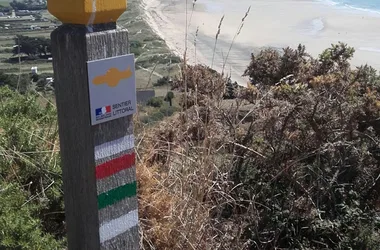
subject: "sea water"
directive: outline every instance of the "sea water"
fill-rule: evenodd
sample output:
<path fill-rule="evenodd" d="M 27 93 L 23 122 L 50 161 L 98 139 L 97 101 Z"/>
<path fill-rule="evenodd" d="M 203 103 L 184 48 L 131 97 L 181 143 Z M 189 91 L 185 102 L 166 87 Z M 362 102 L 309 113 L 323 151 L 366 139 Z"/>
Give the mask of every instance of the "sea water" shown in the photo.
<path fill-rule="evenodd" d="M 334 5 L 347 7 L 355 9 L 367 11 L 376 12 L 380 14 L 380 0 L 326 0 L 326 2 L 330 2 L 329 3 Z"/>

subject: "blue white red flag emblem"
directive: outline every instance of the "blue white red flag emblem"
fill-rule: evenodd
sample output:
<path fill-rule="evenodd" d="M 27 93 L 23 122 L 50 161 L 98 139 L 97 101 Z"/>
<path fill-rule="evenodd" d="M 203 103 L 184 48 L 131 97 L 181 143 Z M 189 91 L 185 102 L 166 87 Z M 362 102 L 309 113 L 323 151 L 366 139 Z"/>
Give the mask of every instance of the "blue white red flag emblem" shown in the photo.
<path fill-rule="evenodd" d="M 106 106 L 99 108 L 97 108 L 95 112 L 97 117 L 100 116 L 106 115 L 111 113 L 111 106 L 109 105 L 110 106 Z"/>

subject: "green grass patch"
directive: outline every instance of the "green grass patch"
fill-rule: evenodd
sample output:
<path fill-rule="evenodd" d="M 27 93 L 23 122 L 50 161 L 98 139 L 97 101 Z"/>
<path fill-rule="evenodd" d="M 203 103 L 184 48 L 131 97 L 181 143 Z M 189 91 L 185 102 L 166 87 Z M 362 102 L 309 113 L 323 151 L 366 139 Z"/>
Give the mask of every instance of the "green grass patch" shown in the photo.
<path fill-rule="evenodd" d="M 9 3 L 13 1 L 11 0 L 0 0 L 0 5 L 5 7 L 9 7 L 10 6 Z"/>

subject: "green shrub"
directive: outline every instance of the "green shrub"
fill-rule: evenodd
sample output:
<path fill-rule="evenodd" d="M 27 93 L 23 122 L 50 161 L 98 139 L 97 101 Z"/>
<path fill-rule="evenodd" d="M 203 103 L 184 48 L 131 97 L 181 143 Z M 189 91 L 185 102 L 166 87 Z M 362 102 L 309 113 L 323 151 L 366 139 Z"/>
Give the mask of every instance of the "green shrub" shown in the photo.
<path fill-rule="evenodd" d="M 155 97 L 151 98 L 149 101 L 148 99 L 147 105 L 149 106 L 158 108 L 162 106 L 163 104 L 163 99 L 159 97 Z"/>
<path fill-rule="evenodd" d="M 56 109 L 49 102 L 45 104 L 37 94 L 28 93 L 24 95 L 18 93 L 7 87 L 0 87 L 0 205 L 0 249 L 56 249 L 61 246 L 65 235 L 64 228 L 64 216 L 61 172 L 58 149 L 58 133 L 56 119 Z"/>
<path fill-rule="evenodd" d="M 225 89 L 224 98 L 225 99 L 235 99 L 237 95 L 238 85 L 236 81 L 234 82 L 229 78 L 227 81 Z"/>
<path fill-rule="evenodd" d="M 1 230 L 0 237 L 0 249 L 38 249 L 43 250 L 62 249 L 64 241 L 58 241 L 50 234 L 43 231 L 43 225 L 41 220 L 36 215 L 40 213 L 39 205 L 35 201 L 27 202 L 30 198 L 29 193 L 22 189 L 16 182 L 6 184 L 4 183 L 0 183 L 0 226 Z"/>
<path fill-rule="evenodd" d="M 16 74 L 6 74 L 2 72 L 0 72 L 0 86 L 4 86 L 5 85 L 11 88 L 12 89 L 18 89 L 21 93 L 25 93 L 29 87 L 31 83 L 31 76 L 28 74 L 23 74 L 20 76 L 20 80 L 19 82 L 19 76 Z"/>
<path fill-rule="evenodd" d="M 135 55 L 136 57 L 142 54 L 143 53 L 143 49 L 141 48 L 137 48 L 131 47 L 131 53 Z"/>
<path fill-rule="evenodd" d="M 139 41 L 130 41 L 130 47 L 133 48 L 139 48 L 143 46 L 143 44 Z"/>
<path fill-rule="evenodd" d="M 167 85 L 169 82 L 169 78 L 168 76 L 164 76 L 164 77 L 158 79 L 156 83 L 153 83 L 153 86 L 157 86 L 155 87 Z"/>
<path fill-rule="evenodd" d="M 180 109 L 176 107 L 161 106 L 158 110 L 157 110 L 147 115 L 142 116 L 140 119 L 141 122 L 145 124 L 151 124 L 162 120 L 166 117 L 172 116 L 174 113 L 179 111 Z"/>

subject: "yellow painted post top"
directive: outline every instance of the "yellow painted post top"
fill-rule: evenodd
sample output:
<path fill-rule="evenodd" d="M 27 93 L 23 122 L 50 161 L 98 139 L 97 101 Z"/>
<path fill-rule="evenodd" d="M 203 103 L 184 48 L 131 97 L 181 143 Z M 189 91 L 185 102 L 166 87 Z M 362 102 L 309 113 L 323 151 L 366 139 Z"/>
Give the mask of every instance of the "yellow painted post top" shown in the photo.
<path fill-rule="evenodd" d="M 90 25 L 95 24 L 115 22 L 123 13 L 127 7 L 127 0 L 48 0 L 48 11 L 62 22 L 68 24 L 79 24 Z"/>

